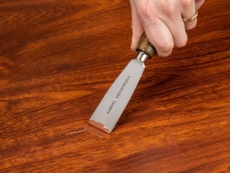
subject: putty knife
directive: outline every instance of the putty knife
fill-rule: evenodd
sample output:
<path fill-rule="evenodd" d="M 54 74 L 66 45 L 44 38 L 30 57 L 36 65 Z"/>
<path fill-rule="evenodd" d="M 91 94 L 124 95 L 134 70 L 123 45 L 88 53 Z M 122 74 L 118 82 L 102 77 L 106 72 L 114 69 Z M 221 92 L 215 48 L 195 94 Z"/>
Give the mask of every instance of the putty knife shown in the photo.
<path fill-rule="evenodd" d="M 138 44 L 137 51 L 137 55 L 135 59 L 130 61 L 129 63 L 114 82 L 111 86 L 107 92 L 94 112 L 90 119 L 87 123 L 82 125 L 84 129 L 100 137 L 104 137 L 107 134 L 111 133 L 130 99 L 140 79 L 145 68 L 144 64 L 147 59 L 152 57 L 156 52 L 154 46 L 148 41 L 147 37 L 144 33 Z"/>

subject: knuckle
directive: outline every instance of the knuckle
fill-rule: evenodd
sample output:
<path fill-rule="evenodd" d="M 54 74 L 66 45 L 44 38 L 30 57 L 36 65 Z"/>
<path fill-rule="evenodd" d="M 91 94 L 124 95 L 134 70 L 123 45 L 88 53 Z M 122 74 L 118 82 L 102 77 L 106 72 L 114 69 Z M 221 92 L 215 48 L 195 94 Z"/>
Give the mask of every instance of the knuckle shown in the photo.
<path fill-rule="evenodd" d="M 180 48 L 185 46 L 187 42 L 187 38 L 188 40 L 187 35 L 184 36 L 176 41 L 175 44 L 176 47 Z"/>
<path fill-rule="evenodd" d="M 181 3 L 182 1 L 182 6 L 186 8 L 188 7 L 192 7 L 191 6 L 193 2 L 193 0 L 182 0 Z"/>
<path fill-rule="evenodd" d="M 167 1 L 162 1 L 161 6 L 164 13 L 165 14 L 170 17 L 173 17 L 176 12 L 177 9 L 176 9 L 172 3 L 171 4 L 169 0 L 169 2 Z"/>
<path fill-rule="evenodd" d="M 194 21 L 190 23 L 187 23 L 185 26 L 186 30 L 190 30 L 196 27 L 197 21 L 197 20 Z"/>
<path fill-rule="evenodd" d="M 195 28 L 195 24 L 194 26 L 190 25 L 188 26 L 186 26 L 186 30 L 193 30 L 191 29 Z"/>
<path fill-rule="evenodd" d="M 150 11 L 144 8 L 141 8 L 139 13 L 140 15 L 141 16 L 146 19 L 150 19 L 151 17 L 151 13 L 148 12 Z"/>
<path fill-rule="evenodd" d="M 165 43 L 159 46 L 159 53 L 160 51 L 159 55 L 163 57 L 165 57 L 169 55 L 170 54 L 171 54 L 173 47 L 173 43 L 169 42 L 167 43 Z"/>
<path fill-rule="evenodd" d="M 180 48 L 185 46 L 187 42 L 187 40 L 183 40 L 179 41 L 176 45 L 176 47 Z"/>
<path fill-rule="evenodd" d="M 138 12 L 139 10 L 139 15 L 142 16 L 143 19 L 151 20 L 155 18 L 155 15 L 152 8 L 147 4 L 143 5 L 140 6 Z"/>
<path fill-rule="evenodd" d="M 160 53 L 157 55 L 160 57 L 165 57 L 169 56 L 172 52 L 173 51 L 169 52 L 164 53 L 166 52 Z"/>

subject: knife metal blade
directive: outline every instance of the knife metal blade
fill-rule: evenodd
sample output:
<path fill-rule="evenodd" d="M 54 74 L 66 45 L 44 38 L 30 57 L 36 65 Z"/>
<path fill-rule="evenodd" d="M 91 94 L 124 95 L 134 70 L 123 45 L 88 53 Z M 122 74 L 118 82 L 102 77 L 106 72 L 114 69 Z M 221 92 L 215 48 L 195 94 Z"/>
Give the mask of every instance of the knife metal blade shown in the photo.
<path fill-rule="evenodd" d="M 155 49 L 148 40 L 145 34 L 144 34 L 139 42 L 138 49 L 138 53 L 135 59 L 130 61 L 129 63 L 111 86 L 107 92 L 94 112 L 90 119 L 87 123 L 82 125 L 84 129 L 100 137 L 104 137 L 106 134 L 111 133 L 129 101 L 140 79 L 145 68 L 144 62 L 151 57 L 156 53 Z"/>

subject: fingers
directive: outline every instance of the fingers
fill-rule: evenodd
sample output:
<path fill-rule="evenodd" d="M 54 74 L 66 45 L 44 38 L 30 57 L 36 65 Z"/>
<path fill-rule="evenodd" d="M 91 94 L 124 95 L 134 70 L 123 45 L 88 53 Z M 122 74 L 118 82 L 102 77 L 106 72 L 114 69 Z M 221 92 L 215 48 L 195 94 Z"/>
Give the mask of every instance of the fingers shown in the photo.
<path fill-rule="evenodd" d="M 171 54 L 174 44 L 171 32 L 170 31 L 163 21 L 159 19 L 157 19 L 153 21 L 143 21 L 143 23 L 145 30 L 147 36 L 150 42 L 153 44 L 157 51 L 158 56 L 163 57 L 165 57 Z"/>
<path fill-rule="evenodd" d="M 165 0 L 165 3 L 161 3 L 160 7 L 161 11 L 157 13 L 155 13 L 159 16 L 154 16 L 153 11 L 155 12 L 152 8 L 148 9 L 142 9 L 140 8 L 138 12 L 140 16 L 144 29 L 149 40 L 155 47 L 159 56 L 163 57 L 167 56 L 171 53 L 174 46 L 179 47 L 181 47 L 185 45 L 187 41 L 187 36 L 184 23 L 181 18 L 181 14 L 179 10 L 175 7 L 169 6 L 167 2 Z"/>
<path fill-rule="evenodd" d="M 136 11 L 142 24 L 142 26 L 149 40 L 152 44 L 156 48 L 158 56 L 165 57 L 169 55 L 171 53 L 174 46 L 174 43 L 172 35 L 169 29 L 162 19 L 161 21 L 161 19 L 157 16 L 156 17 L 157 11 L 157 10 L 154 6 L 155 1 L 144 1 L 136 0 L 138 1 L 134 1 L 136 7 Z M 152 2 L 149 5 L 148 2 Z"/>
<path fill-rule="evenodd" d="M 204 2 L 206 0 L 183 0 L 182 2 L 184 3 L 182 4 L 184 9 L 183 13 L 182 11 L 182 16 L 188 18 L 192 17 L 195 13 L 197 9 L 198 10 Z M 195 20 L 191 22 L 185 23 L 185 26 L 186 30 L 190 30 L 194 28 L 197 24 L 197 19 L 195 19 Z"/>
<path fill-rule="evenodd" d="M 205 1 L 206 0 L 197 0 L 195 1 L 196 5 L 196 8 L 197 10 L 202 6 Z"/>
<path fill-rule="evenodd" d="M 191 18 L 196 12 L 196 5 L 194 0 L 183 0 L 182 3 L 182 9 L 183 9 L 182 13 L 182 17 L 187 18 Z M 192 29 L 196 26 L 197 22 L 197 19 L 195 19 L 195 20 L 191 22 L 185 23 L 185 27 L 187 31 L 188 30 Z"/>
<path fill-rule="evenodd" d="M 150 42 L 153 44 L 157 51 L 158 55 L 163 57 L 167 56 L 171 53 L 174 46 L 179 47 L 185 46 L 187 42 L 187 35 L 186 30 L 191 29 L 195 27 L 197 22 L 197 18 L 193 22 L 184 23 L 182 17 L 187 18 L 191 18 L 196 12 L 204 2 L 204 0 L 179 0 L 175 1 L 167 0 L 159 0 L 161 1 L 153 0 L 130 0 L 132 15 L 132 30 L 133 34 L 132 39 L 132 43 L 131 47 L 133 51 L 136 49 L 138 42 L 143 32 L 145 32 Z"/>
<path fill-rule="evenodd" d="M 141 21 L 137 13 L 137 11 L 135 5 L 134 5 L 132 0 L 130 0 L 131 7 L 132 19 L 132 39 L 131 48 L 134 52 L 135 51 L 138 43 L 144 31 L 143 27 L 141 23 Z"/>
<path fill-rule="evenodd" d="M 181 18 L 181 13 L 179 9 L 180 9 L 180 6 L 178 4 L 174 4 L 176 5 L 172 7 L 169 7 L 167 3 L 163 3 L 162 2 L 161 7 L 163 13 L 159 16 L 165 24 L 169 29 L 172 35 L 174 43 L 174 46 L 179 47 L 184 47 L 187 41 L 187 34 L 185 29 L 185 25 L 182 19 Z"/>

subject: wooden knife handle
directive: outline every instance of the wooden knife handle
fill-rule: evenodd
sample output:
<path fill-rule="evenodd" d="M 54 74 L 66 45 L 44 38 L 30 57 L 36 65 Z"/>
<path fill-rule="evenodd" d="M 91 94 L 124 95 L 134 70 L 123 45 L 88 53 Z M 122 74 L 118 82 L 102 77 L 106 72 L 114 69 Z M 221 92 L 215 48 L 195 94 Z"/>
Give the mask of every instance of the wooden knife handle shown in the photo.
<path fill-rule="evenodd" d="M 142 51 L 146 53 L 149 57 L 150 58 L 152 58 L 155 54 L 156 56 L 157 52 L 155 48 L 149 41 L 145 33 L 144 32 L 141 38 L 138 43 L 137 49 L 135 50 L 140 51 Z"/>

